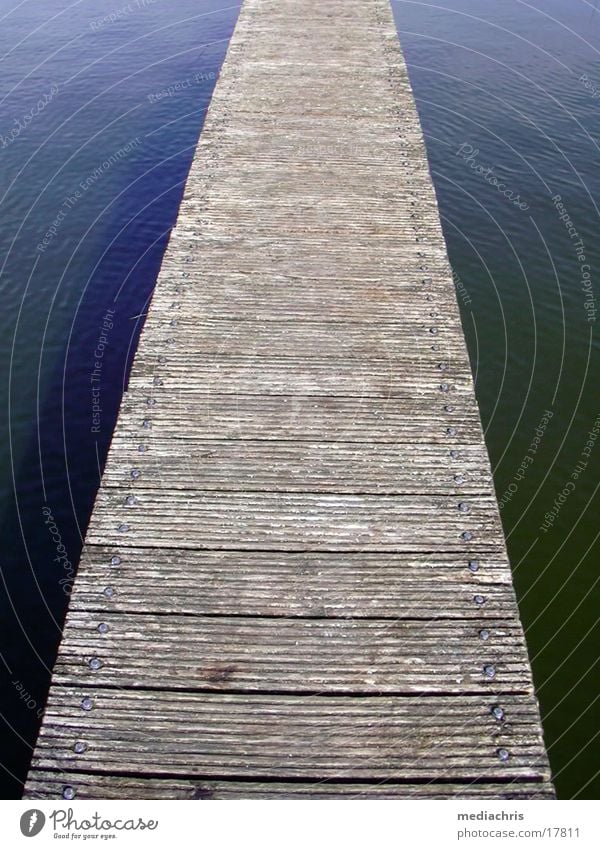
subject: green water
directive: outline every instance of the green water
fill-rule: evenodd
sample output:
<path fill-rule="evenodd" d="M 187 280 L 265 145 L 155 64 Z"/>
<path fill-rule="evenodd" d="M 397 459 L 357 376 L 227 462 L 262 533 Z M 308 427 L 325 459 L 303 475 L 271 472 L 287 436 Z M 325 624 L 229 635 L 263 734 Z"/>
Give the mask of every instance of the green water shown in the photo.
<path fill-rule="evenodd" d="M 444 0 L 436 4 L 397 2 L 392 3 L 424 130 L 462 315 L 524 627 L 542 711 L 545 735 L 558 794 L 562 797 L 599 798 L 598 628 L 600 419 L 598 320 L 600 316 L 600 244 L 598 238 L 600 183 L 600 16 L 589 3 L 558 0 L 487 2 Z"/>

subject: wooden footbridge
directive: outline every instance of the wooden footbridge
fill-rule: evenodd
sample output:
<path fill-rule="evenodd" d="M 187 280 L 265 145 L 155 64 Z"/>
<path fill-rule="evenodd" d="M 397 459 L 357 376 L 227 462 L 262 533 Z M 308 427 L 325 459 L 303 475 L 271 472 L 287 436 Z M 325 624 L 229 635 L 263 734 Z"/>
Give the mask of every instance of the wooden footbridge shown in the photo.
<path fill-rule="evenodd" d="M 42 726 L 25 790 L 27 798 L 551 797 L 553 793 L 538 712 L 453 285 L 420 127 L 388 0 L 245 0 L 195 156 L 179 215 L 155 290 L 86 539 Z"/>

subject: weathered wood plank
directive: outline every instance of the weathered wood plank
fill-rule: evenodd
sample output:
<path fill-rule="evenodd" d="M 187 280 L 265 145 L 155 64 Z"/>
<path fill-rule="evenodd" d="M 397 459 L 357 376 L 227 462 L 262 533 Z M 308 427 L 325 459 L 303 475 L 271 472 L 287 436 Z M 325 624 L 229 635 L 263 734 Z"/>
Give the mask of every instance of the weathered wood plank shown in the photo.
<path fill-rule="evenodd" d="M 186 800 L 251 799 L 409 799 L 420 798 L 443 799 L 551 799 L 555 797 L 547 783 L 525 783 L 516 781 L 505 783 L 452 783 L 398 784 L 382 782 L 372 784 L 355 782 L 344 784 L 327 781 L 284 783 L 271 782 L 194 780 L 175 778 L 164 779 L 136 778 L 80 772 L 57 772 L 36 770 L 27 782 L 25 793 L 26 798 L 62 798 L 66 788 L 75 793 L 77 799 L 171 799 Z"/>
<path fill-rule="evenodd" d="M 250 393 L 284 395 L 288 393 L 302 395 L 393 398 L 402 397 L 409 400 L 418 395 L 429 398 L 432 410 L 441 414 L 445 403 L 458 404 L 462 396 L 472 393 L 471 379 L 464 370 L 461 374 L 449 367 L 447 375 L 433 368 L 420 369 L 417 362 L 414 370 L 399 370 L 393 361 L 376 361 L 362 362 L 311 359 L 252 357 L 237 358 L 201 355 L 197 357 L 187 351 L 188 367 L 179 359 L 170 360 L 162 385 L 153 387 L 151 394 L 158 404 L 168 402 L 170 396 L 180 399 L 206 392 L 220 392 L 232 394 Z M 156 374 L 153 356 L 151 367 L 145 368 L 145 358 L 138 358 L 136 372 L 132 374 L 129 383 L 129 391 L 148 392 L 149 376 Z M 194 383 L 190 383 L 190 374 L 194 374 Z M 170 347 L 176 347 L 176 338 Z"/>
<path fill-rule="evenodd" d="M 369 279 L 370 266 L 368 258 L 348 269 L 344 278 L 335 278 L 343 257 L 331 258 L 328 263 L 319 258 L 317 246 L 306 250 L 309 255 L 301 267 L 281 259 L 269 276 L 259 273 L 266 261 L 258 256 L 256 246 L 249 244 L 244 248 L 249 258 L 238 261 L 228 273 L 227 262 L 233 263 L 232 254 L 238 254 L 231 244 L 224 243 L 220 253 L 210 262 L 206 244 L 191 242 L 180 248 L 185 256 L 195 256 L 197 252 L 202 254 L 204 264 L 223 269 L 218 276 L 209 277 L 202 267 L 195 264 L 192 273 L 184 263 L 178 272 L 161 281 L 160 295 L 156 302 L 166 318 L 178 319 L 178 312 L 195 312 L 199 319 L 207 317 L 244 321 L 253 320 L 275 322 L 303 321 L 316 323 L 323 319 L 323 302 L 328 302 L 327 319 L 334 323 L 361 323 L 368 325 L 401 324 L 412 337 L 417 351 L 432 343 L 429 327 L 437 327 L 439 343 L 450 340 L 458 346 L 461 341 L 461 330 L 446 308 L 451 302 L 447 291 L 438 293 L 430 284 L 432 271 L 410 272 L 398 268 L 398 264 L 390 260 L 391 270 L 384 283 L 379 277 Z M 445 268 L 436 270 L 437 276 L 448 273 Z M 172 307 L 172 303 L 181 303 L 180 311 Z M 466 362 L 464 347 L 461 352 Z M 177 244 L 173 237 L 170 244 Z"/>
<path fill-rule="evenodd" d="M 144 342 L 154 350 L 163 349 L 173 336 L 193 354 L 217 354 L 224 356 L 243 353 L 257 357 L 266 356 L 287 357 L 299 355 L 318 359 L 330 356 L 345 360 L 374 358 L 385 359 L 406 358 L 412 364 L 422 362 L 430 355 L 432 364 L 448 361 L 448 342 L 444 348 L 445 354 L 418 350 L 421 333 L 407 323 L 399 321 L 393 324 L 344 323 L 307 321 L 261 321 L 247 317 L 242 319 L 199 319 L 197 301 L 188 305 L 181 292 L 165 293 L 165 309 L 150 311 L 144 327 Z M 461 365 L 464 361 L 462 346 L 457 343 L 454 356 Z M 430 312 L 440 312 L 440 303 L 425 301 Z"/>
<path fill-rule="evenodd" d="M 403 619 L 513 620 L 517 615 L 510 572 L 502 550 L 489 552 L 475 560 L 460 555 L 374 555 L 370 554 L 249 552 L 116 547 L 86 545 L 71 598 L 70 611 L 174 614 L 354 618 L 369 617 Z"/>
<path fill-rule="evenodd" d="M 491 496 L 471 496 L 463 501 L 456 497 L 430 496 L 387 496 L 296 493 L 231 492 L 227 493 L 174 490 L 167 492 L 144 489 L 140 474 L 141 485 L 118 490 L 106 486 L 99 492 L 87 536 L 88 542 L 96 544 L 149 545 L 183 548 L 223 548 L 298 551 L 302 550 L 447 551 L 470 553 L 475 546 L 501 544 L 502 534 L 497 505 Z M 468 508 L 469 513 L 461 511 L 461 504 Z"/>
<path fill-rule="evenodd" d="M 113 443 L 110 459 L 104 471 L 103 482 L 106 487 L 131 486 L 132 461 L 140 472 L 140 480 L 146 488 L 165 489 L 240 491 L 294 491 L 399 494 L 437 494 L 460 495 L 489 493 L 491 478 L 483 445 L 465 445 L 460 448 L 460 466 L 443 445 L 411 446 L 393 446 L 359 443 L 327 443 L 224 440 L 220 441 L 172 440 L 151 432 L 143 443 L 131 438 L 119 437 Z M 138 451 L 141 443 L 145 451 Z"/>
<path fill-rule="evenodd" d="M 200 440 L 209 439 L 249 439 L 333 442 L 342 441 L 406 444 L 444 444 L 449 451 L 458 450 L 461 443 L 481 444 L 481 429 L 477 410 L 472 400 L 464 396 L 459 414 L 456 404 L 451 412 L 440 408 L 433 417 L 430 398 L 413 397 L 408 406 L 404 399 L 384 398 L 291 395 L 287 392 L 281 395 L 223 394 L 214 384 L 207 391 L 183 395 L 171 393 L 166 404 L 154 396 L 152 384 L 144 391 L 128 392 L 124 397 L 116 433 L 133 432 L 142 436 L 150 429 L 160 429 L 174 440 L 184 437 Z M 160 368 L 168 364 L 168 355 L 161 363 L 157 354 L 152 379 L 162 380 Z"/>
<path fill-rule="evenodd" d="M 437 206 L 410 86 L 387 0 L 303 0 L 300 16 L 297 0 L 245 0 L 205 124 L 137 352 L 73 592 L 48 704 L 25 795 L 31 798 L 124 798 L 551 798 L 547 759 Z"/>
<path fill-rule="evenodd" d="M 70 613 L 53 679 L 58 684 L 196 690 L 271 692 L 377 694 L 454 693 L 525 693 L 533 691 L 519 623 L 478 620 L 465 624 L 450 619 L 442 622 L 247 618 L 135 615 L 104 614 L 100 615 Z M 479 632 L 486 625 L 490 637 L 483 643 Z M 98 631 L 102 621 L 108 628 L 105 634 Z M 151 666 L 147 660 L 149 652 L 153 658 Z"/>

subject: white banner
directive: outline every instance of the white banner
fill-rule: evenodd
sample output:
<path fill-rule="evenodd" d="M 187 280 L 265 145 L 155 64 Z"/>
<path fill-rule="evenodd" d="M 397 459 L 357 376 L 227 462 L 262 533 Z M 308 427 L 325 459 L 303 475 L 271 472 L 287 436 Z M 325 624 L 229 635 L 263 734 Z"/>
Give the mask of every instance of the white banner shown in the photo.
<path fill-rule="evenodd" d="M 368 847 L 478 847 L 577 847 L 581 849 L 599 849 L 598 802 L 574 801 L 489 801 L 483 802 L 418 800 L 412 801 L 307 801 L 275 800 L 271 801 L 103 801 L 60 802 L 30 801 L 0 802 L 1 847 L 40 847 L 70 844 L 123 847 L 178 847 L 249 847 L 259 849 L 321 849 L 350 849 Z"/>

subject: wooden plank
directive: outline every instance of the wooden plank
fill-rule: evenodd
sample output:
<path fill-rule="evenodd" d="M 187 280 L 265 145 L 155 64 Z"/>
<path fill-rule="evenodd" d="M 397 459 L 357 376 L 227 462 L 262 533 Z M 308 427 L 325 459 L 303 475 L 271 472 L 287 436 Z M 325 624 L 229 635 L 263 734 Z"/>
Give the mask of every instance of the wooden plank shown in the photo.
<path fill-rule="evenodd" d="M 547 766 L 539 727 L 535 721 L 535 707 L 527 696 L 502 695 L 501 703 L 507 719 L 501 723 L 491 712 L 497 701 L 494 696 L 425 697 L 253 696 L 128 690 L 120 691 L 55 686 L 50 695 L 33 765 L 37 768 L 94 770 L 102 763 L 102 771 L 133 772 L 143 775 L 232 776 L 299 778 L 352 778 L 429 780 L 436 775 L 460 781 L 526 778 L 540 781 L 547 778 Z M 72 750 L 75 740 L 84 740 L 88 747 L 81 755 Z M 498 748 L 509 751 L 508 761 L 499 757 Z"/>
<path fill-rule="evenodd" d="M 145 490 L 140 476 L 141 485 L 117 490 L 106 486 L 99 492 L 87 536 L 87 541 L 94 544 L 151 545 L 182 548 L 223 548 L 301 551 L 305 550 L 452 551 L 469 555 L 475 546 L 501 544 L 502 534 L 497 505 L 491 496 L 471 496 L 463 502 L 456 497 L 430 496 L 387 496 L 297 493 L 169 491 Z M 460 504 L 468 505 L 469 513 L 461 513 Z"/>
<path fill-rule="evenodd" d="M 399 322 L 392 324 L 351 322 L 281 321 L 260 320 L 251 318 L 199 318 L 197 303 L 188 307 L 180 292 L 165 296 L 165 308 L 157 313 L 154 309 L 144 328 L 144 344 L 157 355 L 158 350 L 168 355 L 170 363 L 178 359 L 183 362 L 187 351 L 199 360 L 202 355 L 226 357 L 304 357 L 317 360 L 331 357 L 344 362 L 374 359 L 393 362 L 397 368 L 444 371 L 449 368 L 464 369 L 468 364 L 467 358 L 456 353 L 446 338 L 444 345 L 436 345 L 436 351 L 414 352 L 422 332 Z M 444 305 L 432 300 L 426 302 L 425 317 L 430 317 L 433 324 Z M 446 364 L 446 369 L 439 369 L 442 362 Z"/>
<path fill-rule="evenodd" d="M 247 316 L 240 319 L 199 318 L 197 301 L 188 307 L 180 292 L 174 290 L 172 294 L 164 293 L 165 307 L 159 311 L 155 309 L 150 313 L 144 327 L 144 344 L 155 351 L 164 350 L 168 344 L 168 339 L 176 337 L 179 348 L 168 351 L 171 360 L 181 347 L 194 355 L 209 354 L 224 356 L 243 353 L 257 357 L 266 356 L 287 357 L 301 355 L 312 359 L 332 356 L 343 360 L 377 358 L 398 362 L 400 357 L 417 365 L 429 359 L 428 366 L 443 362 L 447 363 L 450 356 L 462 364 L 464 357 L 460 340 L 451 345 L 446 339 L 444 347 L 437 352 L 419 351 L 420 330 L 407 322 L 369 324 L 363 322 L 271 321 L 254 319 Z M 440 303 L 426 300 L 430 318 L 439 317 Z"/>
<path fill-rule="evenodd" d="M 244 255 L 236 261 L 235 268 L 227 270 L 227 264 L 233 262 L 232 254 L 238 256 L 239 248 L 226 243 L 213 259 L 205 244 L 192 240 L 177 248 L 185 256 L 200 254 L 207 266 L 219 265 L 220 275 L 210 277 L 195 260 L 193 273 L 185 265 L 173 275 L 166 273 L 157 303 L 166 319 L 178 319 L 178 311 L 170 305 L 180 302 L 183 312 L 195 310 L 197 317 L 278 322 L 302 321 L 316 323 L 323 319 L 323 301 L 328 303 L 327 316 L 330 322 L 375 325 L 400 323 L 418 344 L 417 350 L 431 343 L 429 328 L 438 327 L 438 340 L 461 341 L 461 328 L 445 308 L 451 304 L 448 291 L 439 293 L 431 284 L 432 271 L 411 272 L 398 268 L 398 263 L 389 262 L 393 269 L 383 282 L 379 276 L 369 280 L 371 268 L 367 257 L 347 269 L 344 279 L 335 278 L 343 257 L 331 257 L 328 264 L 320 258 L 318 246 L 306 248 L 307 256 L 302 264 L 272 260 L 273 270 L 267 277 L 258 270 L 267 262 L 252 243 L 246 245 Z M 436 270 L 438 278 L 447 271 L 441 268 Z M 172 237 L 171 246 L 179 241 Z M 466 362 L 464 347 L 461 353 Z"/>
<path fill-rule="evenodd" d="M 409 405 L 399 399 L 356 397 L 290 395 L 288 391 L 282 395 L 224 394 L 213 384 L 210 391 L 181 394 L 171 393 L 166 404 L 155 398 L 153 385 L 148 385 L 145 392 L 128 392 L 124 397 L 116 432 L 136 433 L 143 437 L 152 429 L 167 433 L 170 439 L 191 438 L 199 441 L 206 439 L 247 439 L 312 441 L 325 442 L 349 441 L 403 444 L 444 444 L 449 452 L 465 442 L 481 445 L 481 429 L 477 410 L 472 399 L 464 398 L 459 415 L 455 404 L 452 412 L 440 408 L 433 417 L 430 398 L 413 397 Z M 156 355 L 152 381 L 164 379 L 161 366 L 168 365 L 169 358 Z"/>
<path fill-rule="evenodd" d="M 472 391 L 470 376 L 449 367 L 447 376 L 432 368 L 420 370 L 417 362 L 415 370 L 399 370 L 392 360 L 360 362 L 349 361 L 262 357 L 259 362 L 255 357 L 238 358 L 201 355 L 197 358 L 189 351 L 187 365 L 179 359 L 169 361 L 168 376 L 162 377 L 163 385 L 152 387 L 152 395 L 158 403 L 168 403 L 170 395 L 179 400 L 203 392 L 217 391 L 230 394 L 243 394 L 248 393 L 284 395 L 288 393 L 302 395 L 393 398 L 400 397 L 411 399 L 416 395 L 429 398 L 432 409 L 441 412 L 445 403 L 459 404 L 462 396 Z M 149 376 L 156 374 L 153 357 L 152 367 L 144 368 L 145 360 L 138 357 L 137 367 L 129 382 L 130 391 L 148 392 Z M 194 374 L 195 382 L 190 384 L 190 373 Z"/>
<path fill-rule="evenodd" d="M 247 618 L 241 616 L 204 618 L 178 615 L 162 616 L 72 613 L 68 621 L 53 679 L 58 684 L 220 691 L 375 694 L 456 693 L 530 693 L 532 689 L 521 629 L 517 622 L 488 622 L 489 637 L 483 644 L 479 633 L 486 623 L 483 619 L 463 624 L 450 619 L 442 622 Z M 105 634 L 98 632 L 102 622 L 109 627 Z M 153 658 L 151 666 L 147 660 L 149 652 Z"/>
<path fill-rule="evenodd" d="M 476 561 L 459 555 L 428 554 L 424 555 L 315 553 L 210 551 L 184 549 L 112 547 L 87 545 L 69 604 L 71 611 L 174 614 L 207 615 L 238 615 L 276 617 L 364 618 L 481 620 L 516 619 L 516 608 L 510 573 L 503 551 L 489 552 Z"/>
<path fill-rule="evenodd" d="M 411 446 L 393 446 L 359 443 L 320 443 L 287 441 L 213 440 L 202 441 L 162 438 L 153 432 L 143 441 L 145 451 L 139 452 L 140 441 L 128 437 L 117 438 L 113 443 L 110 460 L 105 469 L 103 479 L 105 487 L 131 486 L 132 461 L 140 472 L 140 478 L 132 483 L 143 482 L 144 487 L 163 490 L 274 491 L 289 492 L 300 491 L 346 493 L 417 494 L 425 493 L 457 495 L 489 493 L 491 479 L 482 445 L 461 445 L 460 476 L 457 462 L 443 445 Z"/>
<path fill-rule="evenodd" d="M 181 800 L 260 799 L 410 799 L 419 798 L 442 799 L 553 799 L 554 795 L 548 784 L 531 782 L 441 784 L 433 783 L 418 784 L 382 782 L 372 784 L 355 782 L 344 784 L 327 781 L 285 783 L 281 782 L 223 781 L 188 780 L 179 778 L 159 779 L 126 777 L 91 773 L 36 770 L 27 782 L 24 797 L 32 799 L 63 798 L 66 789 L 78 799 L 176 799 Z"/>

